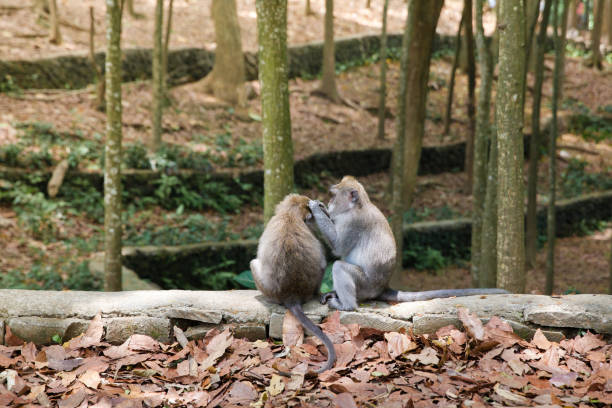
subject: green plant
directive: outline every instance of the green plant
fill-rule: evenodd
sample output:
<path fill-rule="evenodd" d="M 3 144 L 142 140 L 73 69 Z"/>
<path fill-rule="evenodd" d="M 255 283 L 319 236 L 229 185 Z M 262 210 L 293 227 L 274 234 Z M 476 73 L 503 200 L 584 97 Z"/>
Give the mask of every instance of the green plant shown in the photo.
<path fill-rule="evenodd" d="M 14 93 L 21 94 L 22 92 L 21 88 L 16 84 L 12 76 L 8 74 L 6 74 L 0 81 L 0 92 L 3 93 Z"/>
<path fill-rule="evenodd" d="M 57 231 L 57 222 L 63 217 L 61 210 L 67 206 L 65 202 L 58 200 L 50 200 L 45 198 L 44 194 L 33 187 L 25 185 L 21 183 L 16 183 L 13 193 L 13 200 L 14 208 L 17 213 L 19 221 L 31 234 L 34 238 L 46 241 L 54 239 Z"/>
<path fill-rule="evenodd" d="M 93 274 L 89 269 L 89 261 L 76 262 L 71 261 L 66 264 L 54 265 L 50 265 L 37 260 L 27 272 L 14 269 L 0 275 L 0 288 L 26 289 L 43 290 L 100 290 L 102 287 L 102 276 L 98 274 Z"/>
<path fill-rule="evenodd" d="M 87 179 L 78 177 L 67 179 L 60 191 L 62 197 L 70 206 L 67 211 L 74 214 L 84 213 L 91 219 L 98 222 L 102 222 L 104 214 L 103 199 L 103 194 Z"/>
<path fill-rule="evenodd" d="M 0 163 L 1 163 L 7 166 L 13 167 L 17 167 L 21 165 L 19 158 L 23 150 L 23 147 L 17 144 L 11 144 L 0 147 Z"/>
<path fill-rule="evenodd" d="M 443 268 L 450 264 L 450 259 L 448 259 L 438 250 L 434 248 L 417 245 L 413 245 L 403 251 L 403 263 L 413 265 L 418 270 L 438 270 Z"/>
<path fill-rule="evenodd" d="M 147 156 L 147 149 L 141 144 L 131 144 L 127 145 L 124 151 L 123 157 L 123 161 L 126 168 L 137 169 L 150 169 L 150 164 L 149 160 Z"/>
<path fill-rule="evenodd" d="M 586 161 L 575 159 L 571 159 L 567 167 L 561 175 L 561 184 L 563 196 L 567 198 L 578 196 L 590 192 L 611 189 L 612 187 L 612 177 L 606 174 L 590 173 L 586 172 L 586 167 L 588 163 Z"/>
<path fill-rule="evenodd" d="M 586 140 L 598 143 L 612 138 L 612 118 L 608 118 L 587 113 L 585 114 L 578 114 L 570 116 L 569 124 L 569 128 L 571 132 L 579 134 Z"/>

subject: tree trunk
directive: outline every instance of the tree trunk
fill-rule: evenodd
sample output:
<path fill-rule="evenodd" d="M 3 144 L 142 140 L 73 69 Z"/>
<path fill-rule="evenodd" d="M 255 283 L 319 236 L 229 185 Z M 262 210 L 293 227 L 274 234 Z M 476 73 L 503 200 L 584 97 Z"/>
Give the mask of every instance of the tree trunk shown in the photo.
<path fill-rule="evenodd" d="M 244 57 L 242 51 L 241 37 L 236 8 L 236 0 L 212 0 L 211 13 L 214 23 L 216 40 L 215 61 L 213 69 L 206 77 L 199 82 L 199 87 L 206 93 L 212 93 L 215 97 L 241 108 L 246 106 L 245 72 Z"/>
<path fill-rule="evenodd" d="M 578 0 L 571 0 L 569 5 L 568 16 L 567 24 L 569 29 L 578 29 L 578 19 L 576 11 L 577 1 Z"/>
<path fill-rule="evenodd" d="M 568 13 L 576 12 L 571 7 L 572 1 L 568 0 L 564 0 L 563 18 L 561 21 L 561 37 L 562 45 L 561 43 L 562 50 L 559 71 L 559 75 L 562 80 L 563 81 L 565 77 L 565 52 L 567 40 L 568 23 L 568 19 L 567 17 Z M 558 100 L 563 101 L 563 97 L 564 89 L 562 81 L 558 90 Z M 611 5 L 612 7 L 612 0 Z"/>
<path fill-rule="evenodd" d="M 162 142 L 162 126 L 163 104 L 163 46 L 162 42 L 163 20 L 163 0 L 156 0 L 154 20 L 153 48 L 152 63 L 152 86 L 153 90 L 152 95 L 152 141 L 151 146 L 153 151 L 157 151 L 160 147 Z"/>
<path fill-rule="evenodd" d="M 144 15 L 136 12 L 134 6 L 134 0 L 124 0 L 127 4 L 128 14 L 129 12 L 130 17 L 138 19 L 140 18 L 144 18 Z"/>
<path fill-rule="evenodd" d="M 319 88 L 314 92 L 328 99 L 335 103 L 341 103 L 342 99 L 338 92 L 335 80 L 335 56 L 334 33 L 333 0 L 325 0 L 324 40 L 322 68 L 322 78 Z"/>
<path fill-rule="evenodd" d="M 59 15 L 57 4 L 57 0 L 49 0 L 49 7 L 50 17 L 49 22 L 50 28 L 49 37 L 49 41 L 54 44 L 58 45 L 62 43 L 62 38 L 59 25 L 60 20 Z"/>
<path fill-rule="evenodd" d="M 500 3 L 498 25 L 500 29 L 499 62 L 499 76 L 497 89 L 496 118 L 498 137 L 498 153 L 497 226 L 497 282 L 499 287 L 514 293 L 523 293 L 525 289 L 524 222 L 523 187 L 523 102 L 522 94 L 524 77 L 525 51 L 524 6 L 522 1 L 505 1 Z"/>
<path fill-rule="evenodd" d="M 404 161 L 403 188 L 403 196 L 404 208 L 409 208 L 412 202 L 417 180 L 418 165 L 421 154 L 426 112 L 426 104 L 432 45 L 437 23 L 444 0 L 425 1 L 421 0 L 408 0 L 415 3 L 409 7 L 415 12 L 415 27 L 411 31 L 408 58 L 411 63 L 407 68 L 407 94 L 410 102 L 406 107 L 406 123 L 410 123 L 406 130 L 406 140 Z"/>
<path fill-rule="evenodd" d="M 603 0 L 596 0 L 594 10 L 594 14 L 593 18 L 594 22 L 593 29 L 591 35 L 591 57 L 588 62 L 588 66 L 594 66 L 599 70 L 603 70 L 602 60 L 602 56 L 600 50 L 601 37 L 602 27 L 603 20 L 604 4 Z"/>
<path fill-rule="evenodd" d="M 607 14 L 606 12 L 607 18 L 607 23 L 608 45 L 609 49 L 612 48 L 612 0 L 608 0 L 607 7 Z"/>
<path fill-rule="evenodd" d="M 266 223 L 272 216 L 276 205 L 293 189 L 293 152 L 289 106 L 288 75 L 287 46 L 287 0 L 257 0 L 256 4 L 259 50 L 259 78 L 261 89 L 264 165 L 264 218 Z"/>
<path fill-rule="evenodd" d="M 548 243 L 545 294 L 552 295 L 554 286 L 554 261 L 556 233 L 555 228 L 556 174 L 556 139 L 558 135 L 557 118 L 557 111 L 559 99 L 559 90 L 561 89 L 563 80 L 561 70 L 563 61 L 562 54 L 564 53 L 563 40 L 559 34 L 558 13 L 559 4 L 561 0 L 555 0 L 555 6 L 553 10 L 553 28 L 555 55 L 555 60 L 553 76 L 552 105 L 552 122 L 551 133 L 549 137 L 549 198 L 547 213 L 547 229 Z M 565 22 L 565 15 L 568 4 L 568 0 L 564 0 L 564 13 L 561 20 Z"/>
<path fill-rule="evenodd" d="M 491 85 L 491 54 L 485 41 L 484 30 L 482 22 L 483 12 L 483 0 L 476 0 L 476 44 L 478 52 L 481 82 L 480 83 L 475 130 L 472 192 L 473 198 L 472 217 L 471 254 L 471 266 L 472 282 L 474 287 L 480 286 L 480 282 L 485 281 L 483 274 L 489 274 L 488 270 L 482 270 L 483 251 L 484 247 L 483 238 L 484 229 L 483 220 L 487 189 L 491 187 L 487 186 L 487 143 L 490 138 L 490 121 Z M 489 175 L 494 174 L 490 171 Z"/>
<path fill-rule="evenodd" d="M 537 209 L 537 188 L 539 152 L 538 152 L 540 141 L 540 114 L 542 94 L 542 88 L 544 80 L 544 58 L 545 44 L 547 36 L 547 30 L 552 0 L 545 0 L 544 8 L 542 14 L 542 19 L 537 39 L 535 79 L 533 96 L 532 119 L 531 127 L 532 132 L 529 149 L 528 188 L 528 199 L 526 233 L 526 264 L 529 269 L 535 267 L 537 251 L 537 236 L 538 236 L 536 215 Z"/>
<path fill-rule="evenodd" d="M 104 275 L 104 291 L 120 291 L 122 287 L 121 276 L 121 245 L 122 226 L 121 219 L 121 177 L 122 125 L 121 84 L 121 49 L 120 45 L 121 31 L 121 0 L 107 0 L 106 24 L 107 28 L 106 79 L 106 113 L 107 117 L 106 134 L 104 180 L 104 201 L 105 213 L 104 220 L 105 242 Z"/>
<path fill-rule="evenodd" d="M 165 37 L 162 48 L 162 99 L 164 107 L 169 105 L 168 82 L 167 78 L 168 66 L 168 54 L 170 37 L 172 24 L 173 8 L 173 0 L 169 0 L 168 11 L 166 22 L 166 26 Z"/>
<path fill-rule="evenodd" d="M 91 5 L 89 9 L 90 19 L 89 42 L 89 58 L 94 70 L 96 78 L 96 99 L 95 101 L 96 109 L 100 111 L 105 111 L 105 79 L 101 67 L 97 63 L 95 57 L 95 26 L 94 9 Z"/>
<path fill-rule="evenodd" d="M 382 29 L 380 43 L 380 59 L 381 63 L 379 107 L 378 114 L 378 121 L 377 136 L 378 140 L 384 140 L 385 136 L 385 120 L 386 98 L 386 79 L 387 65 L 386 61 L 387 57 L 387 24 L 388 0 L 384 0 L 382 19 Z"/>
<path fill-rule="evenodd" d="M 468 133 L 466 139 L 466 145 L 465 166 L 467 179 L 465 191 L 472 192 L 473 184 L 474 141 L 475 133 L 475 97 L 476 75 L 474 43 L 473 23 L 472 0 L 464 0 L 464 9 L 466 9 L 466 17 L 464 21 L 464 32 L 466 48 L 468 87 L 467 114 L 468 120 Z"/>
<path fill-rule="evenodd" d="M 306 0 L 305 5 L 305 15 L 310 16 L 308 15 L 313 15 L 314 13 L 311 7 L 311 3 L 310 0 Z"/>
<path fill-rule="evenodd" d="M 452 106 L 454 94 L 454 88 L 457 68 L 458 68 L 461 51 L 461 46 L 462 42 L 461 38 L 462 28 L 464 23 L 466 10 L 464 6 L 455 39 L 455 52 L 449 80 L 447 100 L 444 121 L 444 127 L 443 134 L 448 135 L 450 131 L 450 127 L 452 119 Z"/>
<path fill-rule="evenodd" d="M 406 130 L 407 79 L 409 42 L 415 27 L 414 1 L 408 2 L 408 10 L 406 23 L 402 43 L 402 51 L 400 65 L 400 72 L 398 102 L 398 110 L 396 136 L 396 140 L 394 144 L 392 159 L 391 184 L 391 208 L 392 214 L 391 221 L 391 225 L 395 239 L 397 252 L 397 256 L 393 279 L 396 281 L 401 277 L 402 270 L 403 252 L 403 216 L 404 212 L 402 175 L 404 170 L 404 154 Z"/>
<path fill-rule="evenodd" d="M 421 154 L 426 112 L 426 104 L 432 45 L 437 23 L 444 0 L 408 0 L 415 3 L 409 7 L 414 11 L 415 25 L 411 31 L 408 58 L 411 62 L 407 68 L 407 94 L 410 102 L 406 107 L 406 123 L 410 124 L 406 130 L 406 140 L 404 161 L 403 190 L 404 208 L 409 208 L 412 202 L 417 180 L 418 165 Z"/>
<path fill-rule="evenodd" d="M 535 30 L 538 21 L 540 8 L 540 0 L 527 0 L 525 9 L 527 13 L 526 20 L 527 27 L 526 28 L 526 58 L 525 75 L 529 71 L 535 71 L 536 63 L 534 56 L 537 48 L 536 40 L 534 37 Z"/>

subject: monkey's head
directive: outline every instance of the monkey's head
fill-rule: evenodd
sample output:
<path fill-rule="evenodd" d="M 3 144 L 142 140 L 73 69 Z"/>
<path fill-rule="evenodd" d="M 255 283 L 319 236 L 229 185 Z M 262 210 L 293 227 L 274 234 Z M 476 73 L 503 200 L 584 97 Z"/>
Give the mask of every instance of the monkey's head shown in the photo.
<path fill-rule="evenodd" d="M 305 223 L 310 225 L 312 223 L 313 217 L 311 212 L 308 206 L 310 200 L 307 196 L 295 194 L 289 194 L 276 206 L 275 213 L 276 215 L 283 214 L 290 214 L 296 217 L 302 219 Z"/>
<path fill-rule="evenodd" d="M 331 185 L 330 190 L 332 197 L 329 203 L 328 208 L 330 215 L 339 214 L 349 211 L 355 208 L 361 208 L 363 204 L 369 202 L 369 198 L 362 184 L 357 181 L 353 176 L 344 176 L 339 184 Z"/>

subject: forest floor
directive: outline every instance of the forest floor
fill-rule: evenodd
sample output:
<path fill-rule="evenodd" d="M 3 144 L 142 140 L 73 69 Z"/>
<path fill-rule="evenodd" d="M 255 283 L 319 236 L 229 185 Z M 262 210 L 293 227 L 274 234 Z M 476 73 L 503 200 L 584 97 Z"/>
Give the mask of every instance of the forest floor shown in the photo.
<path fill-rule="evenodd" d="M 386 140 L 376 139 L 377 117 L 371 113 L 377 106 L 380 63 L 367 63 L 357 68 L 339 67 L 338 86 L 341 94 L 359 108 L 335 104 L 310 94 L 317 86 L 317 78 L 297 78 L 290 81 L 290 99 L 295 159 L 301 159 L 315 153 L 341 150 L 391 147 L 394 139 L 398 73 L 398 61 L 391 61 L 388 77 Z M 53 93 L 34 91 L 10 94 L 0 93 L 0 149 L 20 142 L 20 154 L 34 157 L 42 151 L 56 161 L 84 148 L 78 168 L 99 170 L 106 116 L 94 108 L 91 89 Z M 22 214 L 16 206 L 0 205 L 0 243 L 0 270 L 16 272 L 8 275 L 21 282 L 19 275 L 25 273 L 29 284 L 38 284 L 49 273 L 65 274 L 66 264 L 75 269 L 94 251 L 100 251 L 101 229 L 99 210 L 93 217 L 71 207 L 71 202 L 61 208 L 63 217 L 47 220 L 46 215 L 57 202 L 46 200 L 38 204 L 49 211 L 33 215 Z M 172 105 L 165 111 L 163 139 L 166 144 L 205 156 L 203 165 L 216 169 L 262 167 L 260 100 L 256 97 L 248 102 L 247 115 L 237 114 L 228 107 L 210 105 L 210 99 L 200 94 L 196 83 L 173 88 L 171 92 Z M 262 223 L 261 206 L 250 205 L 228 212 L 167 209 L 154 205 L 129 207 L 126 219 L 125 244 L 157 244 L 209 240 L 222 240 L 256 237 Z M 573 196 L 612 184 L 612 129 L 597 118 L 595 124 L 581 132 L 563 132 L 559 139 L 559 188 L 562 196 Z M 555 293 L 578 291 L 585 293 L 606 293 L 611 230 L 602 224 L 600 231 L 589 231 L 585 236 L 560 239 L 557 244 Z M 460 71 L 456 83 L 452 125 L 449 134 L 443 134 L 443 120 L 453 51 L 443 50 L 434 57 L 429 83 L 429 95 L 424 146 L 435 146 L 464 141 L 467 131 L 466 98 L 466 76 Z M 568 56 L 562 113 L 582 113 L 591 118 L 610 117 L 612 96 L 612 72 L 608 63 L 602 72 L 585 67 L 579 57 Z M 464 172 L 419 177 L 415 201 L 409 217 L 417 221 L 470 216 L 472 201 L 464 189 L 466 180 Z M 0 44 L 0 53 L 15 58 L 33 58 L 87 50 L 87 33 L 65 28 L 65 44 L 60 47 L 47 46 L 44 38 L 24 38 L 14 35 L 17 29 L 27 32 L 37 26 L 30 9 L 9 9 L 0 7 L 0 12 L 13 17 L 0 19 L 0 34 L 10 42 Z M 150 135 L 151 92 L 148 81 L 123 84 L 123 132 L 126 151 L 146 143 Z M 373 1 L 371 9 L 363 8 L 364 1 L 336 1 L 336 36 L 379 31 L 380 1 Z M 410 270 L 403 285 L 416 289 L 428 289 L 452 282 L 453 287 L 466 287 L 471 285 L 467 263 L 441 260 L 434 270 L 422 271 Z M 209 13 L 209 4 L 176 0 L 175 21 L 187 22 L 176 26 L 172 46 L 195 46 L 193 38 L 212 38 L 212 24 L 198 24 L 199 35 L 192 32 L 197 17 Z M 321 19 L 322 2 L 312 1 L 316 16 L 303 16 L 303 1 L 289 1 L 289 41 L 295 43 L 321 39 L 321 29 L 307 19 Z M 151 25 L 149 19 L 126 19 L 123 47 L 144 46 Z M 244 48 L 254 49 L 255 29 L 254 2 L 238 0 Z M 44 145 L 18 125 L 24 123 L 45 127 L 47 122 L 55 132 L 64 132 L 74 139 Z M 387 214 L 385 195 L 388 175 L 381 173 L 362 178 L 374 202 Z M 453 34 L 459 20 L 462 1 L 446 1 L 438 31 Z M 65 11 L 70 20 L 84 26 L 87 7 L 95 4 L 98 20 L 103 20 L 103 4 L 87 0 L 71 4 Z M 536 293 L 543 290 L 545 250 L 540 249 L 536 268 L 529 272 L 527 291 Z M 301 192 L 315 198 L 327 200 L 326 188 L 336 180 L 322 173 L 314 187 Z M 404 1 L 391 0 L 390 31 L 399 31 L 405 15 Z M 550 116 L 552 58 L 548 55 L 542 117 Z M 539 191 L 546 192 L 548 157 L 542 158 L 539 170 Z M 81 199 L 99 209 L 101 199 L 90 191 L 80 191 Z M 531 84 L 527 92 L 526 133 L 530 132 Z M 52 221 L 52 237 L 45 237 L 37 227 Z M 152 10 L 153 1 L 136 2 L 137 11 Z M 547 202 L 545 193 L 538 196 L 541 206 Z M 172 242 L 159 237 L 165 234 L 174 234 Z M 103 44 L 103 30 L 98 30 L 99 44 Z M 13 4 L 8 0 L 0 0 L 0 5 Z"/>

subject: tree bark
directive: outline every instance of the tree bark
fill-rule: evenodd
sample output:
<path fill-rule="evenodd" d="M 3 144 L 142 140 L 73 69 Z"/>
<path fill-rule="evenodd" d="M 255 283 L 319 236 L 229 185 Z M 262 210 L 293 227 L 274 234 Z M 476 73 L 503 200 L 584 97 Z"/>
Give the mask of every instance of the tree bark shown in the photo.
<path fill-rule="evenodd" d="M 608 0 L 607 7 L 607 14 L 606 12 L 607 18 L 607 31 L 608 45 L 609 49 L 612 48 L 612 0 Z"/>
<path fill-rule="evenodd" d="M 398 110 L 396 134 L 396 140 L 394 144 L 392 159 L 391 184 L 391 226 L 395 239 L 397 252 L 397 256 L 393 279 L 392 280 L 397 281 L 401 276 L 402 271 L 403 249 L 403 216 L 404 212 L 402 175 L 404 171 L 404 155 L 406 131 L 407 78 L 410 39 L 415 26 L 414 0 L 408 3 L 408 11 L 402 43 L 402 52 L 400 64 L 400 72 L 398 102 Z M 387 1 L 384 2 L 386 7 Z"/>
<path fill-rule="evenodd" d="M 107 0 L 106 24 L 108 41 L 106 56 L 106 113 L 107 117 L 105 155 L 104 182 L 104 201 L 105 213 L 104 220 L 105 242 L 104 275 L 104 291 L 120 291 L 122 287 L 121 276 L 121 237 L 122 233 L 121 212 L 121 189 L 122 114 L 121 97 L 121 49 L 120 45 L 121 31 L 121 0 Z"/>
<path fill-rule="evenodd" d="M 411 7 L 415 14 L 415 26 L 411 33 L 408 57 L 411 62 L 407 69 L 407 94 L 410 102 L 406 107 L 406 123 L 410 124 L 406 130 L 406 141 L 404 161 L 403 190 L 404 208 L 409 208 L 412 202 L 414 192 L 416 185 L 418 166 L 421 154 L 425 119 L 428 82 L 432 45 L 437 23 L 444 0 L 409 0 L 415 3 Z"/>
<path fill-rule="evenodd" d="M 525 76 L 528 71 L 535 71 L 536 62 L 534 57 L 537 46 L 534 36 L 539 16 L 540 6 L 540 0 L 527 0 L 525 9 L 527 13 L 526 20 L 527 27 L 526 28 L 526 57 Z"/>
<path fill-rule="evenodd" d="M 564 4 L 563 17 L 561 21 L 561 37 L 562 45 L 561 43 L 562 50 L 560 63 L 559 72 L 560 77 L 563 81 L 565 77 L 565 52 L 567 40 L 568 22 L 568 13 L 576 12 L 571 7 L 572 1 L 568 0 L 564 0 Z M 563 86 L 563 82 L 561 82 L 558 91 L 558 100 L 563 101 L 563 95 L 564 91 Z M 612 7 L 612 0 L 611 5 Z"/>
<path fill-rule="evenodd" d="M 206 93 L 212 93 L 215 97 L 241 108 L 246 106 L 245 72 L 244 57 L 242 51 L 241 34 L 237 15 L 236 0 L 212 0 L 211 13 L 214 23 L 216 40 L 215 61 L 213 69 L 206 77 L 199 82 L 199 87 Z"/>
<path fill-rule="evenodd" d="M 105 79 L 101 67 L 97 63 L 95 57 L 95 26 L 94 9 L 91 5 L 89 9 L 90 19 L 89 44 L 89 58 L 94 70 L 96 78 L 96 109 L 100 111 L 105 111 Z"/>
<path fill-rule="evenodd" d="M 315 93 L 328 99 L 335 103 L 341 103 L 342 99 L 338 92 L 335 80 L 335 56 L 334 33 L 333 0 L 325 0 L 324 40 L 322 68 L 322 77 L 320 85 Z"/>
<path fill-rule="evenodd" d="M 444 127 L 443 134 L 448 135 L 450 131 L 450 127 L 452 119 L 452 106 L 454 94 L 454 88 L 457 68 L 458 68 L 461 50 L 461 46 L 462 42 L 461 38 L 462 28 L 464 23 L 466 10 L 464 6 L 455 39 L 455 52 L 449 80 L 447 100 L 444 121 Z"/>
<path fill-rule="evenodd" d="M 305 15 L 313 15 L 314 13 L 311 7 L 311 3 L 310 0 L 306 0 L 305 5 Z"/>
<path fill-rule="evenodd" d="M 568 18 L 567 22 L 568 28 L 573 29 L 578 29 L 578 20 L 576 12 L 577 0 L 571 0 L 569 5 Z"/>
<path fill-rule="evenodd" d="M 488 280 L 482 275 L 488 275 L 491 271 L 482 269 L 484 244 L 483 240 L 485 227 L 483 222 L 487 190 L 494 186 L 487 186 L 487 144 L 491 136 L 490 127 L 491 81 L 491 69 L 492 63 L 490 51 L 486 44 L 482 20 L 483 14 L 483 0 L 476 0 L 476 42 L 479 58 L 480 77 L 481 77 L 478 100 L 475 130 L 472 192 L 473 198 L 472 217 L 471 254 L 471 270 L 473 287 L 479 287 L 480 283 Z M 488 247 L 494 252 L 496 247 Z M 490 170 L 489 177 L 494 173 Z M 495 287 L 494 281 L 490 287 Z M 495 224 L 494 220 L 490 224 Z"/>
<path fill-rule="evenodd" d="M 164 107 L 169 105 L 168 84 L 167 76 L 168 68 L 168 54 L 170 37 L 172 25 L 173 7 L 173 0 L 169 0 L 168 11 L 166 22 L 166 26 L 165 37 L 162 48 L 162 95 L 163 99 L 162 99 Z"/>
<path fill-rule="evenodd" d="M 540 142 L 540 114 L 542 94 L 542 88 L 544 80 L 544 55 L 548 24 L 552 4 L 552 0 L 545 0 L 540 27 L 537 38 L 535 79 L 533 96 L 532 119 L 531 126 L 532 132 L 529 149 L 528 188 L 528 198 L 526 232 L 526 264 L 529 269 L 535 267 L 537 251 L 537 236 L 538 236 L 536 215 L 537 209 L 537 186 L 539 154 L 538 150 Z"/>
<path fill-rule="evenodd" d="M 381 63 L 379 108 L 378 113 L 378 121 L 377 136 L 378 140 L 384 140 L 385 136 L 385 120 L 386 98 L 386 79 L 387 65 L 386 61 L 387 57 L 387 20 L 388 4 L 389 0 L 384 0 L 382 19 L 382 29 L 380 43 L 380 59 Z"/>
<path fill-rule="evenodd" d="M 152 99 L 152 139 L 151 146 L 153 151 L 157 151 L 160 147 L 162 142 L 162 126 L 163 104 L 163 45 L 162 41 L 163 21 L 163 12 L 164 4 L 163 0 L 156 0 L 154 19 L 153 50 L 152 61 Z"/>
<path fill-rule="evenodd" d="M 602 56 L 600 50 L 601 37 L 602 27 L 603 20 L 604 4 L 603 0 L 596 0 L 595 5 L 593 19 L 594 20 L 593 29 L 591 35 L 591 56 L 587 65 L 596 67 L 599 71 L 603 69 L 602 60 Z"/>
<path fill-rule="evenodd" d="M 558 127 L 557 116 L 559 97 L 559 91 L 562 86 L 562 68 L 563 60 L 562 55 L 565 51 L 563 46 L 564 42 L 562 37 L 559 35 L 558 12 L 559 4 L 561 0 L 555 0 L 555 6 L 553 10 L 553 28 L 555 55 L 555 60 L 553 76 L 552 105 L 552 120 L 551 133 L 549 137 L 549 167 L 548 171 L 549 193 L 549 201 L 547 211 L 547 227 L 548 245 L 546 269 L 546 279 L 545 294 L 552 295 L 554 286 L 554 262 L 556 233 L 555 228 L 556 174 L 556 139 L 558 135 Z M 565 0 L 562 21 L 566 20 L 565 15 L 569 2 Z"/>
<path fill-rule="evenodd" d="M 57 4 L 57 0 L 49 0 L 49 11 L 50 15 L 49 22 L 50 28 L 49 37 L 49 41 L 54 44 L 58 45 L 62 43 L 62 38 L 60 30 L 60 26 L 59 22 L 60 22 L 59 14 Z"/>
<path fill-rule="evenodd" d="M 473 186 L 474 141 L 475 133 L 475 94 L 476 78 L 475 57 L 474 42 L 473 23 L 472 0 L 464 0 L 464 9 L 466 9 L 466 17 L 464 21 L 464 33 L 466 48 L 467 66 L 468 88 L 467 113 L 468 121 L 468 133 L 466 139 L 466 145 L 465 166 L 467 178 L 465 191 L 472 192 Z"/>
<path fill-rule="evenodd" d="M 276 205 L 293 189 L 293 149 L 291 135 L 291 125 L 289 107 L 287 41 L 287 0 L 257 0 L 256 5 L 259 48 L 259 78 L 261 89 L 264 165 L 264 218 L 266 223 L 272 216 Z"/>
<path fill-rule="evenodd" d="M 498 153 L 497 226 L 497 280 L 498 286 L 513 293 L 523 293 L 525 289 L 524 222 L 523 187 L 523 92 L 525 54 L 524 3 L 520 1 L 504 1 L 500 3 L 498 25 L 500 29 L 499 62 L 499 74 L 496 105 L 497 113 L 496 118 L 498 137 Z"/>
<path fill-rule="evenodd" d="M 134 6 L 134 0 L 125 0 L 125 1 L 127 4 L 128 14 L 129 12 L 130 17 L 138 19 L 143 18 L 144 18 L 144 15 L 136 12 Z"/>

